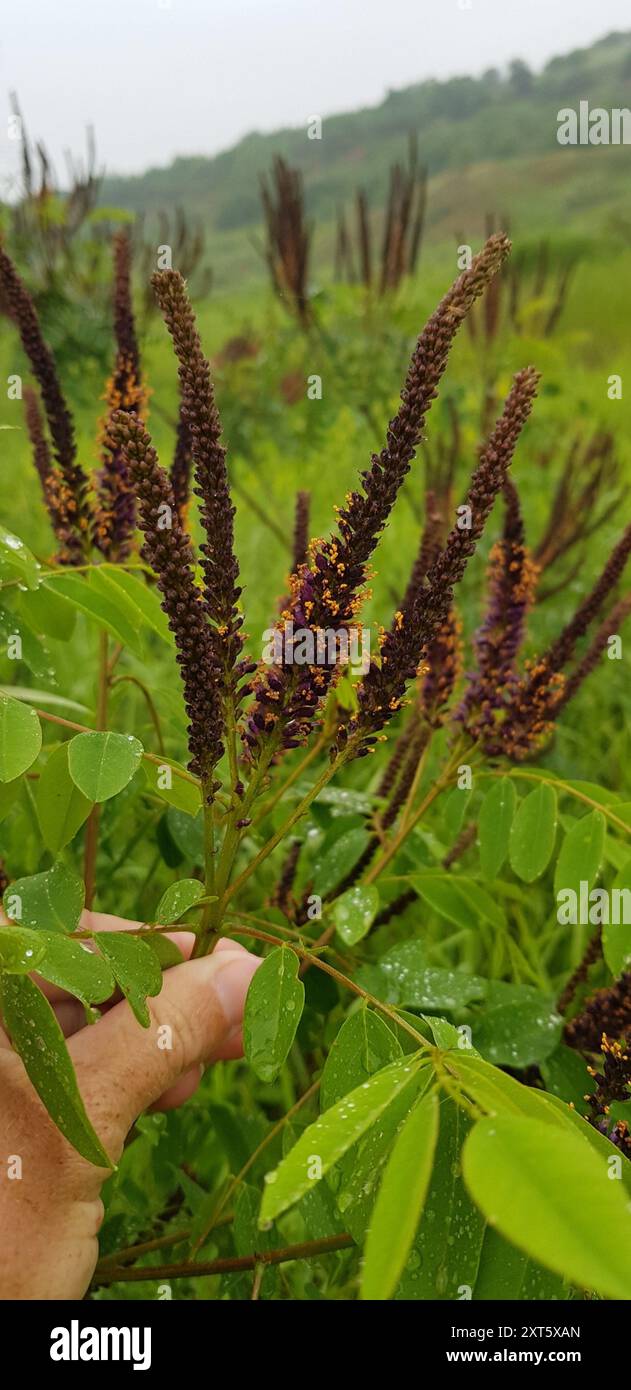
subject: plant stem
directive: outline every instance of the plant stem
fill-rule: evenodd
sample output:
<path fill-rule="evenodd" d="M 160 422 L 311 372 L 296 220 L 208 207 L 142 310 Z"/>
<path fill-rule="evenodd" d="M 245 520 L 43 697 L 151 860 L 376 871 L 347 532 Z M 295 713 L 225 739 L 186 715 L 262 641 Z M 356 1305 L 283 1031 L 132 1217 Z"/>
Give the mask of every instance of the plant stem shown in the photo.
<path fill-rule="evenodd" d="M 284 796 L 289 787 L 295 783 L 328 742 L 328 733 L 322 735 L 316 740 L 307 754 L 295 767 L 278 789 L 261 808 L 258 815 L 252 823 L 255 828 L 261 821 L 266 818 Z"/>
<path fill-rule="evenodd" d="M 215 896 L 215 852 L 214 829 L 214 801 L 211 785 L 213 774 L 211 770 L 210 776 L 202 779 L 202 791 L 204 826 L 204 857 L 205 885 L 207 895 Z M 207 903 L 204 908 L 199 932 L 193 952 L 194 958 L 206 954 L 209 946 L 211 933 L 210 928 L 212 903 Z"/>
<path fill-rule="evenodd" d="M 253 1270 L 258 1266 L 273 1265 L 300 1259 L 307 1259 L 353 1247 L 355 1243 L 351 1235 L 343 1233 L 321 1239 L 284 1247 L 271 1251 L 262 1251 L 246 1256 L 229 1257 L 208 1262 L 198 1262 L 133 1269 L 110 1270 L 105 1278 L 97 1280 L 99 1284 L 121 1282 L 141 1282 L 154 1279 L 167 1280 L 176 1278 L 197 1277 Z"/>
<path fill-rule="evenodd" d="M 406 827 L 409 821 L 418 790 L 420 786 L 428 755 L 434 730 L 432 730 L 429 735 L 418 760 L 412 783 L 404 805 L 401 820 L 401 828 Z"/>
<path fill-rule="evenodd" d="M 273 851 L 302 816 L 319 793 L 327 784 L 341 765 L 343 758 L 343 754 L 325 769 L 307 794 L 301 800 L 293 813 L 271 837 L 247 866 L 236 880 L 226 889 L 221 906 L 222 913 L 228 902 Z"/>
<path fill-rule="evenodd" d="M 86 830 L 84 856 L 85 906 L 89 911 L 93 904 L 96 882 L 96 865 L 101 807 L 99 803 L 95 803 L 88 819 Z M 109 682 L 108 669 L 108 637 L 106 632 L 100 632 L 99 637 L 99 662 L 96 719 L 96 729 L 103 732 L 107 727 L 107 717 Z"/>
<path fill-rule="evenodd" d="M 175 1245 L 184 1243 L 191 1237 L 191 1228 L 187 1227 L 174 1232 L 165 1232 L 160 1235 L 134 1245 L 122 1248 L 100 1258 L 97 1264 L 95 1272 L 97 1279 L 102 1272 L 106 1273 L 112 1267 L 117 1268 L 123 1263 L 132 1262 L 143 1255 Z M 230 1211 L 219 1217 L 215 1224 L 218 1227 L 224 1227 L 231 1224 L 234 1218 L 234 1212 Z"/>
<path fill-rule="evenodd" d="M 217 901 L 207 905 L 204 911 L 199 935 L 194 952 L 194 956 L 204 956 L 211 948 L 221 925 L 224 904 L 222 900 L 222 895 L 229 879 L 236 854 L 245 828 L 238 825 L 238 821 L 246 819 L 249 808 L 256 796 L 260 783 L 266 772 L 273 753 L 270 749 L 267 760 L 258 767 L 244 796 L 236 801 L 229 812 L 218 864 L 215 870 L 213 861 L 213 888 L 207 890 L 215 894 Z M 205 797 L 205 808 L 212 816 L 212 807 L 208 805 Z M 233 780 L 233 787 L 237 784 Z"/>
<path fill-rule="evenodd" d="M 296 927 L 290 928 L 281 926 L 278 922 L 271 923 L 265 918 L 250 912 L 233 910 L 226 912 L 224 920 L 229 921 L 251 923 L 255 926 L 259 926 L 264 930 L 271 926 L 275 932 L 283 935 L 291 941 L 292 939 L 300 945 L 306 945 L 314 952 L 321 950 L 328 945 L 328 941 L 323 943 L 321 936 L 314 940 L 305 935 L 306 927 L 304 931 Z M 336 957 L 341 965 L 345 965 L 349 958 L 342 955 L 340 951 L 335 948 L 330 948 L 330 954 Z"/>

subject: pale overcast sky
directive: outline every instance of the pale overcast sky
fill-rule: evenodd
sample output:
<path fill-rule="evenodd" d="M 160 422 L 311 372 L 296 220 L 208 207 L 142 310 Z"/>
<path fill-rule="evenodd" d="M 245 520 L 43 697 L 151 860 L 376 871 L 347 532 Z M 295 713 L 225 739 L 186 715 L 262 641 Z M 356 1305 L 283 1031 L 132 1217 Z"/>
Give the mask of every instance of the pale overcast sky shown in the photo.
<path fill-rule="evenodd" d="M 228 147 L 253 128 L 263 131 L 305 122 L 310 114 L 324 115 L 378 102 L 388 90 L 426 78 L 484 71 L 519 56 L 537 68 L 552 55 L 580 47 L 613 30 L 631 28 L 630 0 L 407 0 L 4 0 L 0 36 L 0 171 L 6 179 L 17 148 L 3 136 L 10 89 L 17 91 L 31 135 L 43 137 L 60 167 L 63 148 L 80 148 L 84 126 L 94 124 L 99 152 L 110 171 L 133 172 L 168 163 L 176 154 L 213 153 Z"/>

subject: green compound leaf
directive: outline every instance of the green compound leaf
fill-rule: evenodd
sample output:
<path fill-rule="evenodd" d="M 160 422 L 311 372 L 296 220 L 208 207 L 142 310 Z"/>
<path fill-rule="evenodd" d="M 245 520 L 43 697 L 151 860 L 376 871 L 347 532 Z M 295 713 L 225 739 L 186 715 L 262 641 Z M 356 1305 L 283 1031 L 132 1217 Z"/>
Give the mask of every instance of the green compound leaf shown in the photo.
<path fill-rule="evenodd" d="M 396 1097 L 415 1077 L 422 1063 L 422 1057 L 415 1056 L 402 1058 L 382 1069 L 324 1113 L 304 1131 L 297 1143 L 274 1172 L 267 1174 L 260 1216 L 260 1225 L 273 1220 L 297 1201 L 323 1176 L 370 1127 Z"/>
<path fill-rule="evenodd" d="M 45 953 L 45 946 L 40 934 L 25 928 L 11 927 L 9 928 L 0 928 L 0 971 L 5 971 L 12 974 L 26 974 L 37 968 Z"/>
<path fill-rule="evenodd" d="M 69 573 L 56 574 L 54 581 L 50 581 L 50 588 L 54 594 L 84 613 L 142 660 L 144 656 L 140 630 L 142 617 L 135 605 L 124 602 L 125 597 L 114 585 L 108 586 L 104 576 L 96 579 L 91 578 L 97 571 L 93 570 L 89 579 Z M 48 589 L 49 581 L 44 580 L 44 584 Z"/>
<path fill-rule="evenodd" d="M 557 798 L 554 789 L 543 782 L 531 792 L 520 805 L 514 818 L 510 834 L 509 850 L 511 866 L 516 875 L 526 883 L 532 883 L 543 874 L 553 854 L 556 836 L 557 816 Z"/>
<path fill-rule="evenodd" d="M 383 1178 L 371 1220 L 365 1247 L 361 1291 L 361 1299 L 372 1301 L 389 1299 L 394 1294 L 408 1257 L 422 1212 L 431 1176 L 439 1129 L 439 1102 L 437 1093 L 433 1092 L 419 1101 L 409 1114 L 394 1144 Z"/>
<path fill-rule="evenodd" d="M 80 791 L 91 801 L 100 803 L 114 796 L 129 784 L 138 767 L 143 753 L 142 743 L 132 736 L 115 733 L 94 731 L 80 734 L 71 740 L 68 747 L 68 766 L 71 778 Z"/>
<path fill-rule="evenodd" d="M 185 958 L 177 944 L 163 932 L 153 932 L 147 934 L 145 943 L 156 956 L 162 971 L 182 963 Z"/>
<path fill-rule="evenodd" d="M 73 932 L 79 923 L 85 900 L 85 888 L 82 880 L 62 862 L 58 861 L 51 869 L 39 874 L 16 880 L 9 885 L 4 895 L 3 904 L 8 917 L 26 927 L 49 931 Z"/>
<path fill-rule="evenodd" d="M 31 767 L 38 756 L 42 745 L 42 734 L 40 722 L 35 710 L 0 692 L 0 782 L 5 783 L 11 782 Z"/>
<path fill-rule="evenodd" d="M 616 979 L 631 966 L 631 860 L 628 860 L 619 871 L 612 886 L 613 891 L 609 895 L 610 901 L 609 922 L 605 923 L 602 929 L 603 951 L 605 961 Z"/>
<path fill-rule="evenodd" d="M 144 1027 L 149 1027 L 151 1019 L 145 998 L 158 995 L 162 986 L 162 973 L 157 955 L 147 944 L 129 932 L 96 932 L 93 938 L 110 966 L 116 982 L 127 999 L 139 1023 Z"/>
<path fill-rule="evenodd" d="M 518 1069 L 542 1062 L 556 1049 L 561 1037 L 563 1020 L 556 1010 L 554 998 L 529 987 L 523 987 L 511 997 L 512 990 L 504 1003 L 503 992 L 495 986 L 496 1002 L 492 1002 L 473 1025 L 473 1044 L 477 1051 L 489 1061 L 499 1066 L 511 1066 Z"/>
<path fill-rule="evenodd" d="M 6 652 L 14 660 L 19 657 L 29 669 L 36 680 L 55 686 L 58 684 L 56 673 L 50 653 L 38 635 L 32 631 L 26 618 L 0 604 L 0 636 Z"/>
<path fill-rule="evenodd" d="M 93 803 L 83 795 L 71 778 L 68 767 L 68 744 L 63 744 L 51 754 L 38 782 L 35 797 L 38 817 L 45 845 L 53 854 L 57 854 L 70 842 L 89 816 Z"/>
<path fill-rule="evenodd" d="M 257 1075 L 265 1082 L 270 1082 L 278 1076 L 292 1045 L 304 1006 L 304 985 L 298 977 L 299 962 L 296 953 L 287 947 L 283 946 L 272 951 L 257 970 L 251 981 L 245 1005 L 243 1028 L 244 1053 Z"/>
<path fill-rule="evenodd" d="M 513 782 L 507 777 L 502 777 L 491 788 L 484 798 L 479 812 L 478 823 L 480 861 L 483 875 L 490 881 L 496 878 L 508 855 L 510 834 L 517 803 L 517 797 Z"/>
<path fill-rule="evenodd" d="M 339 897 L 331 907 L 329 915 L 334 922 L 338 936 L 349 946 L 356 944 L 368 933 L 379 907 L 379 892 L 375 886 L 358 884 L 352 887 Z"/>
<path fill-rule="evenodd" d="M 10 783 L 4 783 L 0 782 L 0 822 L 6 818 L 20 795 L 23 788 L 23 783 L 19 777 Z"/>
<path fill-rule="evenodd" d="M 0 562 L 15 573 L 30 590 L 36 590 L 40 581 L 40 565 L 22 540 L 7 530 L 4 526 L 0 525 Z"/>
<path fill-rule="evenodd" d="M 203 816 L 199 811 L 194 815 L 188 814 L 174 806 L 170 804 L 166 816 L 166 820 L 170 837 L 177 849 L 185 859 L 194 864 L 204 864 L 204 825 Z"/>
<path fill-rule="evenodd" d="M 157 925 L 166 926 L 177 923 L 199 899 L 206 896 L 204 884 L 195 879 L 183 879 L 172 884 L 165 892 L 159 902 L 154 919 Z"/>
<path fill-rule="evenodd" d="M 314 890 L 324 899 L 344 880 L 354 867 L 369 844 L 369 834 L 364 828 L 357 827 L 338 834 L 338 838 L 324 846 L 313 865 L 313 880 Z"/>
<path fill-rule="evenodd" d="M 571 1111 L 557 1108 L 554 1098 L 532 1087 L 526 1086 L 484 1060 L 466 1053 L 453 1051 L 449 1056 L 450 1071 L 456 1076 L 464 1092 L 469 1096 L 489 1115 L 512 1115 L 517 1117 L 530 1118 L 558 1129 L 571 1127 Z"/>
<path fill-rule="evenodd" d="M 108 1168 L 112 1165 L 87 1116 L 78 1087 L 74 1070 L 62 1033 L 52 1008 L 42 993 L 27 975 L 4 975 L 0 980 L 0 997 L 4 1023 L 14 1048 L 21 1058 L 29 1078 L 52 1119 L 66 1139 L 83 1157 L 96 1166 Z"/>
<path fill-rule="evenodd" d="M 473 1295 L 474 1301 L 566 1301 L 572 1297 L 572 1288 L 558 1275 L 542 1267 L 501 1237 L 492 1227 L 486 1226 L 479 1267 Z"/>
<path fill-rule="evenodd" d="M 464 1111 L 449 1098 L 443 1096 L 440 1101 L 440 1127 L 430 1184 L 424 1203 L 423 1214 L 395 1297 L 399 1301 L 459 1300 L 475 1282 L 485 1228 L 484 1219 L 469 1197 L 461 1175 L 461 1156 L 464 1139 L 472 1124 Z"/>
<path fill-rule="evenodd" d="M 472 878 L 464 875 L 454 876 L 447 872 L 425 871 L 410 876 L 410 882 L 416 891 L 432 909 L 456 925 L 478 931 L 480 920 L 490 922 L 500 931 L 505 927 L 505 921 L 502 911 L 489 892 Z"/>
<path fill-rule="evenodd" d="M 567 834 L 563 842 L 555 868 L 554 891 L 557 898 L 560 892 L 570 890 L 575 891 L 578 901 L 581 881 L 587 882 L 590 890 L 598 874 L 604 853 L 606 823 L 605 818 L 601 812 L 593 811 L 578 821 Z"/>
<path fill-rule="evenodd" d="M 402 1050 L 397 1038 L 377 1013 L 362 1006 L 345 1020 L 333 1042 L 325 1063 L 321 1080 L 320 1098 L 322 1110 L 326 1110 L 350 1091 L 356 1088 L 377 1071 L 401 1056 Z"/>
<path fill-rule="evenodd" d="M 103 1002 L 111 997 L 115 989 L 115 980 L 113 972 L 104 957 L 91 950 L 80 942 L 56 932 L 40 932 L 33 935 L 44 943 L 45 957 L 36 967 L 39 975 L 76 997 L 87 1007 Z"/>
<path fill-rule="evenodd" d="M 201 811 L 201 789 L 199 783 L 194 781 L 182 764 L 165 757 L 158 763 L 145 761 L 143 768 L 148 786 L 154 794 L 171 806 L 191 817 L 195 817 Z"/>
<path fill-rule="evenodd" d="M 612 1179 L 610 1165 L 569 1129 L 551 1131 L 548 1125 L 531 1119 L 497 1116 L 477 1123 L 463 1150 L 463 1173 L 468 1190 L 492 1226 L 536 1261 L 582 1287 L 594 1290 L 608 1299 L 631 1299 L 631 1215 L 623 1183 Z"/>
<path fill-rule="evenodd" d="M 482 999 L 486 996 L 487 982 L 479 977 L 467 975 L 462 972 L 429 966 L 423 944 L 416 938 L 390 949 L 375 966 L 362 967 L 357 975 L 358 982 L 384 1001 L 427 1012 L 462 1009 L 471 1002 Z"/>

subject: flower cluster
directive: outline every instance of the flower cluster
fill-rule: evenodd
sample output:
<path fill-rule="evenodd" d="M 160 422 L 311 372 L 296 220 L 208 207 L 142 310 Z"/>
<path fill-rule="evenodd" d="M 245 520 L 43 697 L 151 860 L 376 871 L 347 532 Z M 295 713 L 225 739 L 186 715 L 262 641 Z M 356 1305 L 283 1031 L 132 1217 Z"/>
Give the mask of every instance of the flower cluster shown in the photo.
<path fill-rule="evenodd" d="M 306 563 L 308 551 L 310 508 L 310 492 L 299 490 L 296 496 L 292 555 L 292 569 L 295 573 L 302 564 Z"/>
<path fill-rule="evenodd" d="M 44 500 L 58 544 L 57 562 L 64 565 L 81 565 L 89 558 L 92 544 L 107 560 L 122 561 L 130 554 L 136 526 L 134 493 L 121 455 L 110 429 L 112 417 L 120 410 L 138 414 L 144 405 L 138 348 L 131 299 L 131 249 L 128 235 L 121 231 L 114 240 L 114 269 L 113 312 L 116 349 L 114 370 L 106 388 L 107 412 L 101 435 L 101 467 L 93 481 L 93 498 L 90 494 L 90 480 L 77 461 L 74 424 L 62 392 L 52 354 L 43 339 L 33 301 L 8 256 L 0 250 L 0 287 L 39 385 L 48 431 L 44 427 L 36 392 L 28 386 L 24 392 L 25 417 L 35 465 L 42 487 Z"/>
<path fill-rule="evenodd" d="M 417 594 L 422 587 L 429 570 L 437 558 L 445 538 L 445 514 L 432 487 L 426 491 L 424 525 L 421 531 L 418 549 L 410 574 L 406 590 L 400 605 L 401 611 L 404 615 L 409 614 L 413 607 Z"/>
<path fill-rule="evenodd" d="M 430 568 L 424 585 L 420 587 L 405 611 L 398 611 L 382 645 L 379 660 L 374 660 L 358 692 L 359 710 L 340 736 L 343 741 L 353 739 L 360 755 L 366 752 L 393 711 L 400 708 L 407 683 L 413 678 L 432 640 L 444 625 L 452 608 L 454 587 L 461 580 L 499 492 L 503 487 L 519 435 L 529 415 L 536 392 L 538 377 L 533 368 L 527 368 L 516 375 L 501 416 L 479 458 L 464 506 L 440 553 Z"/>
<path fill-rule="evenodd" d="M 612 434 L 597 432 L 584 443 L 579 436 L 573 440 L 567 453 L 550 504 L 546 525 L 534 551 L 534 558 L 542 572 L 579 547 L 581 552 L 573 567 L 565 574 L 562 584 L 566 583 L 581 570 L 583 546 L 617 511 L 624 498 L 624 492 L 620 484 L 620 470 Z M 549 455 L 543 454 L 541 461 L 545 468 L 549 461 Z M 545 591 L 549 595 L 557 591 L 555 586 Z"/>
<path fill-rule="evenodd" d="M 564 1036 L 567 1045 L 578 1051 L 593 1053 L 598 1052 L 603 1034 L 609 1037 L 618 1039 L 627 1033 L 631 1033 L 631 973 L 626 972 L 612 986 L 598 990 L 586 1001 L 579 1014 L 566 1024 Z"/>
<path fill-rule="evenodd" d="M 292 578 L 290 600 L 278 623 L 282 627 L 290 619 L 294 629 L 313 628 L 343 632 L 356 620 L 367 575 L 367 565 L 384 528 L 422 436 L 426 415 L 435 397 L 456 332 L 470 308 L 499 269 L 511 246 L 504 234 L 491 237 L 470 268 L 459 277 L 427 323 L 418 340 L 401 395 L 401 407 L 389 426 L 386 445 L 379 455 L 373 455 L 369 469 L 362 474 L 362 490 L 350 493 L 338 514 L 338 534 L 312 545 L 309 559 Z M 244 734 L 249 757 L 255 761 L 260 757 L 266 738 L 277 747 L 294 747 L 310 732 L 316 712 L 339 670 L 339 663 L 296 668 L 289 653 L 274 666 L 260 671 L 254 685 L 256 697 Z M 446 616 L 450 604 L 434 625 L 436 629 Z"/>
<path fill-rule="evenodd" d="M 462 667 L 462 623 L 453 607 L 428 645 L 424 659 L 420 695 L 420 703 L 428 723 L 434 727 L 443 722 L 445 712 L 459 678 Z"/>
<path fill-rule="evenodd" d="M 234 509 L 230 497 L 220 420 L 214 398 L 208 361 L 204 356 L 184 280 L 177 271 L 163 271 L 153 277 L 154 289 L 178 356 L 181 401 L 180 414 L 180 442 L 183 456 L 189 453 L 195 469 L 195 481 L 205 539 L 201 547 L 203 590 L 195 584 L 195 556 L 184 516 L 183 494 L 176 496 L 174 481 L 161 467 L 147 431 L 137 414 L 118 410 L 112 417 L 109 430 L 138 494 L 140 524 L 145 535 L 143 553 L 155 572 L 163 596 L 162 604 L 175 637 L 189 721 L 189 743 L 192 769 L 200 775 L 209 801 L 221 784 L 211 776 L 223 753 L 223 741 L 229 723 L 232 728 L 247 690 L 239 682 L 255 668 L 240 658 L 243 641 L 239 608 L 238 566 L 234 552 Z"/>
<path fill-rule="evenodd" d="M 185 281 L 178 271 L 166 270 L 155 274 L 152 281 L 157 300 L 172 338 L 178 360 L 181 398 L 181 417 L 186 430 L 195 472 L 195 495 L 200 499 L 200 515 L 206 538 L 201 547 L 204 582 L 203 606 L 211 626 L 211 637 L 226 696 L 232 698 L 236 681 L 243 672 L 237 661 L 244 641 L 240 631 L 243 620 L 237 605 L 242 591 L 238 585 L 239 569 L 234 550 L 234 507 L 231 502 L 226 465 L 226 451 L 221 441 L 222 430 L 211 381 L 210 367 L 202 349 L 193 311 L 187 296 Z"/>
<path fill-rule="evenodd" d="M 308 295 L 308 288 L 311 230 L 306 218 L 302 177 L 298 170 L 290 167 L 280 155 L 274 158 L 270 179 L 261 176 L 261 195 L 266 232 L 266 258 L 274 289 L 289 310 L 294 311 L 303 327 L 307 327 L 311 321 L 311 312 Z"/>
<path fill-rule="evenodd" d="M 600 1046 L 603 1059 L 603 1069 L 601 1073 L 592 1067 L 587 1068 L 596 1084 L 595 1092 L 587 1098 L 590 1109 L 589 1122 L 631 1159 L 631 1135 L 627 1122 L 623 1120 L 611 1121 L 611 1104 L 623 1104 L 631 1098 L 631 1039 L 612 1039 L 603 1034 Z"/>
<path fill-rule="evenodd" d="M 149 435 L 140 418 L 131 412 L 119 411 L 113 415 L 110 424 L 111 435 L 135 486 L 139 509 L 139 519 L 145 536 L 143 555 L 155 571 L 165 613 L 174 636 L 183 679 L 185 704 L 189 718 L 189 746 L 191 754 L 191 769 L 207 781 L 223 752 L 222 737 L 223 718 L 220 697 L 220 669 L 203 599 L 194 579 L 194 555 L 190 539 L 179 518 L 170 479 L 159 463 Z"/>
<path fill-rule="evenodd" d="M 116 352 L 114 371 L 106 386 L 107 415 L 102 434 L 102 466 L 97 480 L 93 540 L 96 547 L 108 560 L 124 560 L 130 552 L 136 525 L 134 492 L 122 457 L 110 431 L 110 421 L 118 410 L 142 414 L 144 407 L 144 395 L 141 383 L 139 354 L 131 300 L 131 247 L 128 235 L 121 231 L 114 240 L 114 321 Z"/>
<path fill-rule="evenodd" d="M 498 738 L 486 750 L 502 752 L 516 760 L 523 760 L 538 748 L 553 727 L 557 713 L 568 701 L 567 686 L 573 695 L 594 667 L 610 635 L 629 610 L 626 600 L 616 606 L 598 632 L 590 649 L 572 673 L 566 675 L 563 670 L 573 658 L 577 644 L 598 616 L 607 598 L 620 579 L 631 551 L 631 524 L 622 535 L 593 588 L 547 651 L 534 663 L 527 665 L 523 677 L 513 684 Z"/>
<path fill-rule="evenodd" d="M 176 431 L 176 442 L 171 466 L 170 475 L 176 505 L 181 521 L 185 523 L 189 508 L 192 465 L 191 444 L 188 426 L 180 407 Z"/>
<path fill-rule="evenodd" d="M 88 500 L 88 480 L 77 459 L 73 421 L 62 392 L 52 354 L 43 338 L 33 301 L 7 253 L 0 247 L 0 289 L 8 313 L 17 326 L 24 351 L 29 360 L 40 389 L 52 445 L 53 460 L 45 468 L 50 481 L 47 495 L 54 496 L 54 506 L 48 508 L 60 547 L 60 560 L 67 564 L 81 564 L 85 558 L 90 536 L 91 512 Z M 41 449 L 42 427 L 35 424 L 35 407 L 31 398 L 29 431 L 32 439 L 34 428 L 40 462 L 44 458 Z"/>
<path fill-rule="evenodd" d="M 474 737 L 490 741 L 499 715 L 503 711 L 507 693 L 515 678 L 515 663 L 525 635 L 527 616 L 533 602 L 539 572 L 524 542 L 524 527 L 517 490 L 511 480 L 507 478 L 503 489 L 506 507 L 503 538 L 492 548 L 489 561 L 488 584 L 489 595 L 487 613 L 473 643 L 476 660 L 476 670 L 468 675 L 468 687 L 455 716 Z"/>
<path fill-rule="evenodd" d="M 25 420 L 33 455 L 33 460 L 41 485 L 44 502 L 59 549 L 58 557 L 61 563 L 72 563 L 75 534 L 66 505 L 67 494 L 60 477 L 59 470 L 54 466 L 36 392 L 32 387 L 25 387 L 23 393 Z"/>

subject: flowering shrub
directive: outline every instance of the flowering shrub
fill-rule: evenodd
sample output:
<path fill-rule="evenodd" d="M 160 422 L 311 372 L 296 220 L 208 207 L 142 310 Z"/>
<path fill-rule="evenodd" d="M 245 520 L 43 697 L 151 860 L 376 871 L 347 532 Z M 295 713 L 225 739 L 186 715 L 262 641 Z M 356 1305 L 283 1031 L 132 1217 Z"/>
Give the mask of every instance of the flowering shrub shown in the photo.
<path fill-rule="evenodd" d="M 299 494 L 291 573 L 277 619 L 271 662 L 246 635 L 227 458 L 210 372 L 182 276 L 168 269 L 152 282 L 178 360 L 180 400 L 177 448 L 170 472 L 161 465 L 146 423 L 147 403 L 130 305 L 128 246 L 117 241 L 114 303 L 117 350 L 97 471 L 91 479 L 78 461 L 72 420 L 28 295 L 6 253 L 0 253 L 0 278 L 41 395 L 24 396 L 34 459 L 57 544 L 55 561 L 41 564 L 15 536 L 2 539 L 2 584 L 15 603 L 7 621 L 20 659 L 30 664 L 36 635 L 82 615 L 100 630 L 98 694 L 92 726 L 41 708 L 26 691 L 0 694 L 0 812 L 5 817 L 6 927 L 0 929 L 2 1015 L 34 1086 L 68 1141 L 93 1164 L 110 1162 L 83 1107 L 61 1033 L 31 971 L 80 998 L 92 1019 L 118 986 L 161 1046 L 160 975 L 181 957 L 172 937 L 193 930 L 197 957 L 227 935 L 258 946 L 266 956 L 249 989 L 244 1026 L 245 1057 L 256 1078 L 255 1099 L 240 1077 L 229 1103 L 218 1080 L 178 1117 L 146 1117 L 110 1181 L 97 1284 L 102 1290 L 169 1278 L 185 1289 L 212 1274 L 219 1297 L 248 1297 L 245 1269 L 254 1269 L 258 1296 L 283 1297 L 277 1266 L 309 1258 L 312 1275 L 298 1274 L 303 1297 L 438 1298 L 629 1296 L 631 1289 L 628 1136 L 631 923 L 610 923 L 606 913 L 567 925 L 556 908 L 560 893 L 603 878 L 625 887 L 628 814 L 603 788 L 560 778 L 533 763 L 566 705 L 616 640 L 631 599 L 616 593 L 631 546 L 629 526 L 572 617 L 535 658 L 522 656 L 540 569 L 530 552 L 511 465 L 535 401 L 539 374 L 528 365 L 516 373 L 496 422 L 482 444 L 463 501 L 453 510 L 450 479 L 434 478 L 410 580 L 362 671 L 339 660 L 361 619 L 372 560 L 418 450 L 456 334 L 509 255 L 508 237 L 498 232 L 452 285 L 419 336 L 386 441 L 339 506 L 332 534 L 307 541 L 308 499 Z M 465 660 L 456 593 L 498 502 L 505 519 L 490 555 L 486 611 Z M 115 893 L 146 919 L 136 933 L 111 936 L 82 925 L 82 906 Z M 179 667 L 188 725 L 187 749 L 175 701 L 167 750 L 153 692 L 173 655 Z M 151 838 L 168 882 L 148 914 L 133 852 Z M 122 683 L 145 701 L 149 737 L 120 698 Z M 297 634 L 332 633 L 337 640 L 299 655 Z M 610 977 L 585 1006 L 585 981 L 594 963 Z M 38 848 L 18 848 L 26 817 L 35 818 Z M 195 544 L 189 494 L 191 468 L 202 544 Z M 177 1262 L 156 1265 L 155 1252 L 171 1247 Z"/>

